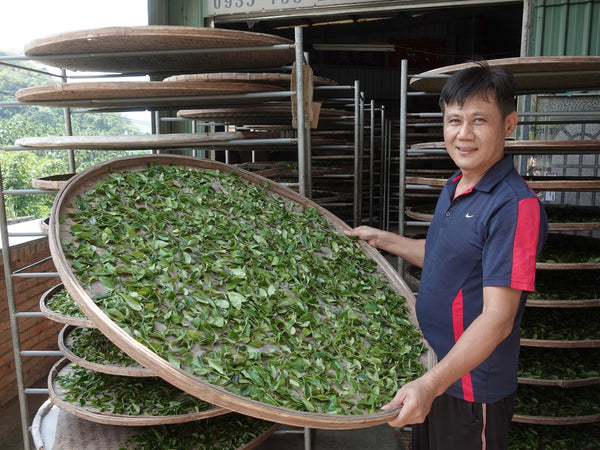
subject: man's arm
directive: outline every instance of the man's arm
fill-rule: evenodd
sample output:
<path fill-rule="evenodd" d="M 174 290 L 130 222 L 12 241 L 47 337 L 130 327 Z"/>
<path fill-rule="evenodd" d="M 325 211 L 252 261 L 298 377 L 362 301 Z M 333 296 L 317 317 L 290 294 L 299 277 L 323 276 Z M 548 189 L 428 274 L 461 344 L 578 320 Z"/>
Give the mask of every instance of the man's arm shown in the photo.
<path fill-rule="evenodd" d="M 483 362 L 502 341 L 509 335 L 512 330 L 519 304 L 522 291 L 507 287 L 484 287 L 484 304 L 482 313 L 477 317 L 465 331 L 448 354 L 424 375 L 418 379 L 403 386 L 396 394 L 393 400 L 381 408 L 385 410 L 403 405 L 399 413 L 388 425 L 395 427 L 401 427 L 405 425 L 423 422 L 430 410 L 433 399 L 445 392 L 450 385 Z"/>
<path fill-rule="evenodd" d="M 422 268 L 424 259 L 425 247 L 425 239 L 412 239 L 390 232 L 367 226 L 360 226 L 350 231 L 344 231 L 347 236 L 357 237 L 365 241 L 374 247 L 388 252 L 400 257 L 410 263 Z"/>

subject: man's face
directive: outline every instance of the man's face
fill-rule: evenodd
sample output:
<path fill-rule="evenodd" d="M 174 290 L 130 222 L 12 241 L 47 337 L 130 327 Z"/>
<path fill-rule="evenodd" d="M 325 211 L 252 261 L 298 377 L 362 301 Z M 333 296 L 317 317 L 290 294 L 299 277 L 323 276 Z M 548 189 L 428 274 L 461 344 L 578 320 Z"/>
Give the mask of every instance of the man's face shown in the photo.
<path fill-rule="evenodd" d="M 482 175 L 503 157 L 505 139 L 513 132 L 518 119 L 516 111 L 503 118 L 500 110 L 494 102 L 493 94 L 488 96 L 488 101 L 480 96 L 468 98 L 462 107 L 455 103 L 444 106 L 444 139 L 447 151 L 454 162 L 462 171 L 464 175 Z"/>

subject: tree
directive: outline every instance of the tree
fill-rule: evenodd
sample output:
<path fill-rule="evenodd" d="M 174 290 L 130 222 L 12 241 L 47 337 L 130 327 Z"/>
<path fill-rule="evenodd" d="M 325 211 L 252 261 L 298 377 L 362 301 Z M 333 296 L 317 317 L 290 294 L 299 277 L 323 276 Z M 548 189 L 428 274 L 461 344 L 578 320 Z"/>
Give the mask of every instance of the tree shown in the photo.
<path fill-rule="evenodd" d="M 58 108 L 21 105 L 0 108 L 0 146 L 14 146 L 16 139 L 27 137 L 66 135 L 64 108 Z M 69 173 L 67 150 L 45 150 L 43 151 L 0 151 L 0 163 L 4 189 L 29 189 L 34 178 L 51 175 Z M 119 113 L 84 113 L 70 115 L 73 135 L 115 135 L 140 134 L 139 128 Z M 15 93 L 20 89 L 32 86 L 52 84 L 58 82 L 54 77 L 28 69 L 40 70 L 32 63 L 27 63 L 18 68 L 8 65 L 0 65 L 0 101 L 8 102 L 15 101 Z M 47 216 L 52 206 L 53 196 L 49 195 L 7 196 L 7 215 L 16 217 L 33 215 L 39 218 Z M 77 151 L 75 155 L 78 171 L 108 159 L 128 155 L 132 153 L 127 151 Z"/>

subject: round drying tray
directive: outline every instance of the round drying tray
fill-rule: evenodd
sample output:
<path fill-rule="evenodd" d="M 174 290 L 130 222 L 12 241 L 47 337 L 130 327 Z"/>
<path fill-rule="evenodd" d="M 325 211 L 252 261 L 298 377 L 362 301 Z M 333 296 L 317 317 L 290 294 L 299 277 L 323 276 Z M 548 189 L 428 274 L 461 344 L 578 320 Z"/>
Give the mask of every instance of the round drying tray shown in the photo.
<path fill-rule="evenodd" d="M 579 387 L 583 386 L 587 386 L 595 384 L 600 384 L 600 377 L 592 377 L 581 379 L 543 379 L 531 378 L 519 377 L 518 380 L 519 384 L 524 384 L 544 386 L 555 386 L 563 388 Z"/>
<path fill-rule="evenodd" d="M 147 108 L 198 106 L 208 103 L 212 104 L 219 103 L 256 103 L 262 101 L 246 94 L 251 94 L 273 92 L 285 92 L 272 85 L 255 83 L 221 82 L 173 82 L 151 81 L 92 81 L 88 82 L 80 82 L 62 83 L 24 88 L 17 91 L 15 95 L 17 101 L 40 106 L 83 107 L 100 107 Z M 234 97 L 216 99 L 211 96 L 230 96 Z M 279 97 L 288 96 L 283 93 Z"/>
<path fill-rule="evenodd" d="M 66 325 L 59 334 L 58 343 L 59 349 L 68 360 L 77 365 L 92 371 L 113 375 L 117 375 L 127 377 L 145 377 L 156 376 L 152 371 L 141 366 L 133 359 L 131 365 L 124 365 L 114 361 L 108 361 L 103 363 L 87 360 L 83 357 L 76 355 L 73 349 L 73 345 L 77 338 L 72 335 L 75 330 L 81 330 L 81 332 L 86 332 L 86 330 L 99 332 L 99 330 L 90 328 L 77 327 Z M 96 350 L 95 354 L 100 357 L 104 355 L 106 346 L 110 349 L 111 354 L 122 352 L 104 336 L 102 336 L 94 340 L 93 345 Z M 125 355 L 120 355 L 123 361 L 130 357 Z M 114 350 L 109 348 L 114 346 Z"/>
<path fill-rule="evenodd" d="M 40 219 L 39 224 L 40 230 L 44 235 L 48 235 L 49 233 L 49 220 L 50 220 L 49 216 L 43 219 Z"/>
<path fill-rule="evenodd" d="M 32 181 L 32 187 L 37 189 L 58 190 L 72 178 L 76 173 L 68 173 L 66 174 L 60 174 L 41 177 L 35 178 Z M 22 145 L 18 143 L 18 139 L 16 145 Z"/>
<path fill-rule="evenodd" d="M 130 426 L 143 426 L 185 423 L 229 413 L 229 411 L 217 406 L 209 405 L 208 409 L 183 414 L 169 415 L 146 415 L 120 414 L 104 412 L 93 406 L 82 405 L 78 402 L 66 400 L 66 390 L 61 386 L 56 378 L 62 376 L 70 376 L 76 367 L 64 357 L 54 365 L 48 376 L 48 383 L 49 395 L 52 403 L 63 410 L 83 419 L 104 424 Z M 155 399 L 162 403 L 180 400 L 179 396 L 175 398 Z M 112 395 L 109 393 L 95 392 L 94 395 Z M 137 384 L 144 382 L 140 380 L 151 380 L 151 378 L 139 378 Z M 115 399 L 116 404 L 121 404 L 122 399 Z M 123 377 L 124 382 L 128 382 L 131 378 Z"/>
<path fill-rule="evenodd" d="M 599 88 L 600 62 L 600 57 L 594 56 L 550 56 L 546 57 L 518 57 L 490 60 L 486 61 L 491 67 L 503 67 L 512 72 L 515 77 L 518 93 L 523 94 L 527 93 L 575 90 L 595 89 Z M 475 66 L 474 61 L 443 67 L 414 75 L 410 81 L 410 87 L 416 90 L 428 92 L 440 92 L 446 81 L 445 77 L 465 68 Z"/>
<path fill-rule="evenodd" d="M 288 73 L 279 73 L 273 72 L 265 73 L 251 72 L 253 73 L 231 72 L 223 72 L 221 73 L 213 73 L 191 74 L 173 75 L 162 80 L 166 82 L 197 81 L 222 81 L 245 82 L 250 82 L 270 84 L 289 89 L 291 88 L 292 75 Z M 338 85 L 337 81 L 315 75 L 312 80 L 314 86 L 334 86 Z"/>
<path fill-rule="evenodd" d="M 433 218 L 433 213 L 424 212 L 424 210 L 431 210 L 435 209 L 435 204 L 429 204 L 422 206 L 409 206 L 405 207 L 405 211 L 407 216 L 412 219 L 421 221 L 430 222 Z"/>
<path fill-rule="evenodd" d="M 177 366 L 178 362 L 165 359 L 150 347 L 141 343 L 109 317 L 94 301 L 93 297 L 108 295 L 108 302 L 113 300 L 103 283 L 93 282 L 90 290 L 83 287 L 76 277 L 71 262 L 63 252 L 62 242 L 71 238 L 71 220 L 68 215 L 73 211 L 78 197 L 95 186 L 99 181 L 122 172 L 130 173 L 144 169 L 166 166 L 212 172 L 214 178 L 215 171 L 252 187 L 266 191 L 263 195 L 268 195 L 287 204 L 287 209 L 296 208 L 318 214 L 335 230 L 330 231 L 337 237 L 342 235 L 342 231 L 350 229 L 346 224 L 312 201 L 284 187 L 257 175 L 220 163 L 203 159 L 169 155 L 154 155 L 142 157 L 123 158 L 97 165 L 80 173 L 57 196 L 51 216 L 49 242 L 55 264 L 64 284 L 86 314 L 109 339 L 142 365 L 170 383 L 191 394 L 212 404 L 250 416 L 283 424 L 326 429 L 347 429 L 367 427 L 388 422 L 398 411 L 369 412 L 350 414 L 337 414 L 296 409 L 284 406 L 277 406 L 264 402 L 260 396 L 251 397 L 252 391 L 235 393 L 216 383 L 211 383 L 208 376 L 195 375 Z M 406 318 L 411 324 L 412 330 L 416 330 L 416 319 L 414 311 L 414 297 L 394 268 L 374 249 L 363 242 L 348 242 L 356 246 L 357 255 L 370 261 L 383 284 L 381 289 L 390 289 L 405 298 L 407 311 Z M 310 367 L 318 367 L 329 348 L 310 338 L 311 333 L 308 329 L 302 336 L 303 341 L 315 343 L 316 355 L 312 352 L 304 357 L 316 358 L 306 363 Z M 424 367 L 431 367 L 435 362 L 433 353 L 421 337 L 415 334 L 419 346 L 425 346 L 421 357 Z M 226 295 L 230 302 L 229 307 L 234 308 L 236 302 L 245 301 L 238 295 L 216 292 L 217 295 Z M 318 308 L 326 308 L 322 313 L 313 315 L 324 325 L 323 315 L 333 313 L 330 307 L 321 302 Z M 212 361 L 208 356 L 204 362 L 200 361 L 202 371 L 210 374 Z M 262 292 L 255 295 L 274 295 L 267 292 L 288 292 L 284 291 L 272 291 L 276 286 L 265 287 Z M 301 326 L 299 321 L 297 327 L 286 326 L 287 332 L 297 334 Z M 292 352 L 289 356 L 291 362 L 300 357 L 293 354 L 294 347 L 278 350 Z M 214 347 L 201 349 L 197 358 L 214 351 Z M 361 373 L 371 368 L 371 362 L 361 361 L 362 366 Z M 214 379 L 219 379 L 219 371 L 224 369 L 217 367 L 212 371 Z M 206 308 L 209 314 L 212 309 L 199 302 L 192 306 Z M 352 307 L 363 308 L 369 306 L 355 301 Z M 210 189 L 223 190 L 215 180 Z M 350 361 L 338 361 L 338 371 Z M 268 326 L 267 315 L 257 319 Z M 302 304 L 301 298 L 295 298 L 291 304 Z M 231 309 L 234 319 L 242 312 Z M 247 347 L 233 341 L 235 349 Z M 225 321 L 212 318 L 215 324 L 220 323 L 222 327 Z M 267 314 L 260 307 L 261 312 L 253 309 L 253 314 Z M 274 310 L 271 320 L 277 322 L 278 316 Z M 266 350 L 268 357 L 278 346 Z M 258 375 L 251 370 L 248 375 L 253 379 Z M 283 324 L 292 319 L 287 312 Z M 265 361 L 261 367 L 268 368 L 269 363 Z M 194 336 L 194 329 L 185 333 Z M 279 368 L 277 364 L 271 366 L 275 371 Z M 231 280 L 232 286 L 241 281 Z M 134 300 L 131 306 L 139 309 Z M 219 328 L 214 328 L 214 333 L 219 333 Z M 238 369 L 244 374 L 243 365 Z M 229 354 L 237 355 L 229 348 Z M 203 244 L 195 243 L 194 248 Z M 247 350 L 252 353 L 252 345 Z M 218 313 L 228 315 L 227 311 Z M 226 378 L 228 384 L 233 380 Z M 278 302 L 278 308 L 284 306 Z M 226 328 L 220 328 L 227 334 Z M 293 268 L 286 266 L 286 271 Z M 185 310 L 178 313 L 185 315 Z M 380 370 L 374 365 L 373 370 Z M 266 242 L 258 246 L 263 247 Z M 281 222 L 278 226 L 281 231 Z"/>
<path fill-rule="evenodd" d="M 600 179 L 596 177 L 524 177 L 531 188 L 535 191 L 596 191 L 600 189 Z M 449 179 L 445 178 L 429 177 L 415 176 L 406 176 L 405 180 L 407 184 L 413 184 L 443 187 Z"/>
<path fill-rule="evenodd" d="M 562 214 L 560 221 L 552 221 L 551 211 L 549 209 L 547 205 L 544 205 L 549 216 L 548 231 L 587 231 L 600 229 L 600 221 L 574 221 L 568 222 L 568 211 L 577 214 L 578 210 L 583 214 L 587 208 L 585 207 L 570 206 L 556 209 L 564 209 L 566 214 Z M 428 212 L 434 210 L 436 204 L 431 204 L 427 205 L 408 206 L 404 208 L 407 216 L 412 219 L 421 221 L 430 222 L 433 218 L 433 213 Z"/>
<path fill-rule="evenodd" d="M 34 40 L 25 46 L 25 54 L 45 64 L 76 71 L 109 72 L 125 73 L 134 72 L 154 73 L 161 72 L 169 73 L 197 71 L 209 71 L 237 68 L 266 68 L 277 67 L 291 63 L 294 59 L 294 49 L 290 47 L 293 42 L 278 36 L 253 32 L 201 27 L 173 26 L 156 26 L 124 27 L 110 27 L 62 33 Z M 251 47 L 269 46 L 282 45 L 279 49 L 265 51 Z M 216 49 L 213 51 L 202 53 L 195 51 L 201 49 Z M 146 52 L 137 54 L 128 54 L 122 52 Z M 93 57 L 84 55 L 93 53 Z"/>
<path fill-rule="evenodd" d="M 183 424 L 151 426 L 140 428 L 99 423 L 83 419 L 62 410 L 47 400 L 38 410 L 32 423 L 31 432 L 36 450 L 64 450 L 96 448 L 108 449 L 127 448 L 127 443 L 132 442 L 136 445 L 148 440 L 148 433 L 152 436 L 152 442 L 167 442 L 171 443 L 175 440 L 184 446 L 192 442 L 205 448 L 216 440 L 226 446 L 235 440 L 236 450 L 248 450 L 255 449 L 272 435 L 279 427 L 278 423 L 273 425 L 233 413 Z M 235 433 L 239 433 L 243 438 L 238 439 Z"/>
<path fill-rule="evenodd" d="M 566 300 L 544 299 L 528 299 L 526 303 L 528 307 L 537 307 L 560 308 L 579 308 L 596 307 L 600 307 L 600 299 L 588 299 Z"/>
<path fill-rule="evenodd" d="M 68 300 L 74 310 L 79 308 L 77 304 L 71 298 L 63 284 L 61 283 L 51 288 L 44 293 L 40 299 L 39 306 L 42 313 L 46 318 L 64 324 L 89 328 L 94 328 L 95 326 L 92 321 L 85 317 L 78 317 L 64 314 L 57 311 L 53 310 L 47 306 L 48 301 L 57 294 L 62 291 L 69 296 Z M 82 312 L 81 315 L 85 316 Z"/>
<path fill-rule="evenodd" d="M 59 136 L 31 137 L 16 139 L 15 145 L 40 149 L 63 149 L 86 150 L 139 150 L 190 147 L 243 139 L 249 134 L 240 132 L 216 132 L 214 133 L 182 133 L 139 135 L 108 135 L 86 136 Z"/>
<path fill-rule="evenodd" d="M 554 340 L 546 339 L 548 340 L 539 339 L 521 338 L 520 341 L 521 346 L 533 347 L 554 348 L 600 348 L 600 339 L 572 340 Z"/>
<path fill-rule="evenodd" d="M 522 423 L 546 425 L 571 425 L 600 422 L 600 414 L 594 414 L 585 416 L 563 417 L 537 416 L 531 416 L 516 414 L 514 414 L 512 418 L 512 422 L 518 422 Z"/>
<path fill-rule="evenodd" d="M 584 153 L 596 153 L 600 152 L 600 140 L 585 139 L 587 140 L 509 140 L 505 141 L 505 152 L 508 154 L 527 154 L 531 155 L 548 154 L 566 154 L 571 153 L 575 154 Z M 415 144 L 410 147 L 416 150 L 420 149 L 425 150 L 430 149 L 446 151 L 444 142 L 432 142 Z"/>
<path fill-rule="evenodd" d="M 262 104 L 264 105 L 246 106 L 240 106 L 225 108 L 210 108 L 182 110 L 177 112 L 177 116 L 180 118 L 218 122 L 223 122 L 240 125 L 245 125 L 249 127 L 261 125 L 287 125 L 291 126 L 293 117 L 292 114 L 292 107 L 289 105 Z M 319 119 L 338 117 L 347 116 L 347 112 L 339 109 L 324 108 L 319 110 Z"/>
<path fill-rule="evenodd" d="M 588 236 L 556 233 L 549 233 L 546 240 L 545 244 L 536 264 L 537 270 L 596 270 L 600 269 L 600 262 L 597 262 L 600 251 L 600 239 Z"/>

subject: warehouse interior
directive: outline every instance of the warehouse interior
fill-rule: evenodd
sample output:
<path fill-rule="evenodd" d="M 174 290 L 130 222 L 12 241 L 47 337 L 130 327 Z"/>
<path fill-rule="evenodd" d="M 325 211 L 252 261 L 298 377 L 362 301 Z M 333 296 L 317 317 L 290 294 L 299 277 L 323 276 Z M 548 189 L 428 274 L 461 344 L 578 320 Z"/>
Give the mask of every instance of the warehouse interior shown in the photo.
<path fill-rule="evenodd" d="M 96 313 L 96 298 L 82 293 L 60 249 L 64 218 L 56 202 L 49 217 L 35 217 L 33 231 L 19 228 L 18 221 L 6 217 L 11 197 L 35 195 L 41 179 L 53 196 L 71 199 L 90 181 L 70 183 L 80 154 L 108 143 L 142 159 L 153 156 L 206 160 L 211 167 L 247 170 L 247 179 L 296 203 L 313 202 L 337 228 L 369 225 L 417 238 L 425 236 L 441 185 L 457 168 L 444 151 L 437 88 L 415 89 L 410 83 L 421 75 L 477 60 L 514 62 L 541 72 L 539 83 L 521 89 L 517 100 L 520 122 L 509 143 L 517 171 L 528 181 L 549 214 L 552 239 L 536 268 L 537 292 L 529 297 L 521 331 L 521 354 L 517 403 L 508 446 L 512 450 L 547 448 L 588 450 L 600 445 L 600 195 L 600 25 L 592 19 L 600 10 L 600 0 L 567 3 L 522 1 L 406 2 L 325 0 L 322 6 L 294 6 L 282 1 L 282 8 L 247 11 L 231 2 L 192 0 L 148 0 L 148 26 L 204 28 L 277 37 L 296 48 L 301 40 L 303 67 L 311 70 L 302 78 L 296 78 L 299 55 L 290 56 L 283 67 L 221 65 L 217 68 L 146 71 L 140 83 L 160 83 L 213 75 L 224 81 L 237 74 L 245 78 L 285 75 L 286 84 L 250 94 L 257 102 L 230 95 L 175 94 L 175 102 L 150 94 L 95 98 L 93 93 L 75 99 L 68 97 L 69 75 L 83 86 L 87 80 L 76 70 L 67 70 L 61 94 L 39 100 L 34 87 L 22 91 L 0 107 L 40 107 L 65 111 L 65 124 L 74 116 L 131 111 L 147 111 L 154 141 L 139 144 L 126 136 L 80 138 L 67 129 L 63 141 L 44 136 L 22 136 L 1 149 L 6 153 L 67 151 L 69 172 L 66 181 L 48 173 L 20 192 L 0 178 L 0 229 L 2 237 L 4 277 L 1 313 L 8 359 L 2 362 L 8 388 L 1 392 L 0 448 L 15 449 L 121 448 L 133 427 L 116 425 L 125 421 L 68 405 L 53 389 L 59 361 L 68 351 L 74 322 L 44 308 L 57 291 L 57 275 L 89 317 L 82 327 L 98 328 L 139 366 L 146 365 L 178 388 L 191 384 L 189 394 L 208 398 L 254 418 L 283 423 L 231 448 L 267 450 L 391 449 L 411 450 L 411 427 L 392 428 L 374 411 L 359 426 L 346 417 L 326 417 L 244 401 L 180 375 L 179 366 L 137 346 L 136 338 L 121 337 L 114 320 Z M 368 250 L 366 254 L 414 309 L 421 270 L 387 253 Z M 55 72 L 61 68 L 50 58 L 44 61 L 25 55 L 24 59 L 41 65 L 43 71 Z M 89 168 L 92 180 L 114 170 L 103 161 Z M 128 81 L 141 74 L 125 72 L 107 75 L 105 83 Z M 289 107 L 275 117 L 261 109 L 264 97 L 268 106 Z M 9 55 L 0 58 L 0 64 L 19 67 L 20 61 Z M 293 96 L 305 88 L 313 95 L 305 104 Z M 421 357 L 428 369 L 433 364 L 430 350 Z M 220 426 L 232 432 L 242 421 Z M 204 141 L 188 140 L 191 134 L 202 134 Z M 91 46 L 87 59 L 93 61 L 98 55 Z M 227 6 L 226 13 L 210 14 L 216 9 Z M 8 243 L 23 234 L 26 242 Z M 37 348 L 28 345 L 35 334 Z M 279 185 L 292 192 L 280 194 Z"/>

